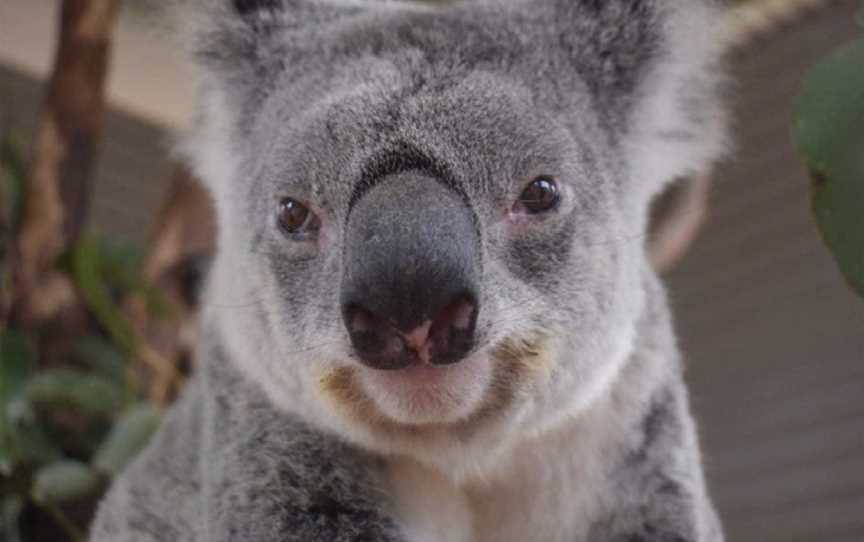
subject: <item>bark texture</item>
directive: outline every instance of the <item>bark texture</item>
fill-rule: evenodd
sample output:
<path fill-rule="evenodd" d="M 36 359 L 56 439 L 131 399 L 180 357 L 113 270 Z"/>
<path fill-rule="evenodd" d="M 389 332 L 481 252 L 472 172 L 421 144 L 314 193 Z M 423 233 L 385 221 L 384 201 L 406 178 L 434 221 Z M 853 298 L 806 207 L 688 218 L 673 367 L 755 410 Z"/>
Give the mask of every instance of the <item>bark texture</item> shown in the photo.
<path fill-rule="evenodd" d="M 657 199 L 652 210 L 651 224 L 647 247 L 650 259 L 656 269 L 661 272 L 669 271 L 681 260 L 698 235 L 707 218 L 711 183 L 708 175 L 678 182 L 673 185 Z"/>
<path fill-rule="evenodd" d="M 15 244 L 15 299 L 13 316 L 21 326 L 30 326 L 55 316 L 75 297 L 71 284 L 52 269 L 57 257 L 77 240 L 86 221 L 94 168 L 105 105 L 105 83 L 109 65 L 110 37 L 117 10 L 117 0 L 63 0 L 58 45 L 52 74 L 41 110 L 32 150 L 30 170 L 26 182 L 21 221 Z"/>

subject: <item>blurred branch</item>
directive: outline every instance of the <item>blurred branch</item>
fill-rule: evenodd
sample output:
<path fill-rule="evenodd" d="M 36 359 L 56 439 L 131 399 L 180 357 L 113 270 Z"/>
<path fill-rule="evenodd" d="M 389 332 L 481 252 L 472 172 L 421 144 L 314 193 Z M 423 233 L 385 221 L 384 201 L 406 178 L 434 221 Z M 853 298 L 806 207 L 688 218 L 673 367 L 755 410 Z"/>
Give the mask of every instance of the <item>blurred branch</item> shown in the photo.
<path fill-rule="evenodd" d="M 761 39 L 797 21 L 804 19 L 818 10 L 837 2 L 837 0 L 736 0 L 730 3 L 728 14 L 728 22 L 725 29 L 727 44 L 734 48 L 742 49 L 751 45 L 755 41 Z"/>
<path fill-rule="evenodd" d="M 156 233 L 150 245 L 144 267 L 144 278 L 155 282 L 168 271 L 190 255 L 212 252 L 215 229 L 209 194 L 184 166 L 178 165 L 174 172 L 171 189 L 157 219 Z"/>
<path fill-rule="evenodd" d="M 151 400 L 163 405 L 180 389 L 183 361 L 189 359 L 195 339 L 197 294 L 207 261 L 214 247 L 215 226 L 209 195 L 185 167 L 178 165 L 174 172 L 171 189 L 158 215 L 155 233 L 149 245 L 143 268 L 144 279 L 158 289 L 167 307 L 168 317 L 158 318 L 147 307 L 147 300 L 140 294 L 133 295 L 126 301 L 126 311 L 144 347 L 137 353 L 135 369 L 146 383 L 146 395 Z"/>
<path fill-rule="evenodd" d="M 15 245 L 15 299 L 12 317 L 25 326 L 50 318 L 74 297 L 73 287 L 52 268 L 57 258 L 77 239 L 86 220 L 91 189 L 91 181 L 104 110 L 105 82 L 109 63 L 110 35 L 116 14 L 117 2 L 113 0 L 64 0 L 60 22 L 60 35 L 53 71 L 42 107 L 33 147 L 29 174 L 26 180 L 21 222 Z"/>
<path fill-rule="evenodd" d="M 699 233 L 707 217 L 711 182 L 707 175 L 691 179 L 678 181 L 657 198 L 653 205 L 648 243 L 648 251 L 651 262 L 658 271 L 663 272 L 670 270 L 681 260 Z"/>

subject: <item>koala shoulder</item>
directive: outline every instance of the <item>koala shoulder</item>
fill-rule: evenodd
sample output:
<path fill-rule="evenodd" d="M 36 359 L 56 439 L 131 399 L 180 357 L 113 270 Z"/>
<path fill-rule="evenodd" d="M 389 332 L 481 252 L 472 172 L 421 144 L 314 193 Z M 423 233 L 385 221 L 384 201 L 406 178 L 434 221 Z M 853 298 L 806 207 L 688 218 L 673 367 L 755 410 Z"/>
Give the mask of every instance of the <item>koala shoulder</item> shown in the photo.
<path fill-rule="evenodd" d="M 260 393 L 222 360 L 211 358 L 192 382 L 147 449 L 114 485 L 99 510 L 91 537 L 91 541 L 226 541 L 231 540 L 329 542 L 372 540 L 385 542 L 402 540 L 390 516 L 387 498 L 378 487 L 377 463 L 336 438 L 320 433 L 284 413 L 277 412 Z"/>
<path fill-rule="evenodd" d="M 199 381 L 192 381 L 178 403 L 169 411 L 160 428 L 147 447 L 125 471 L 117 478 L 99 506 L 95 520 L 91 528 L 90 540 L 119 542 L 130 541 L 152 542 L 172 540 L 180 541 L 196 540 L 202 509 L 199 493 L 201 485 L 200 471 L 203 460 L 201 452 L 201 429 L 203 406 L 203 391 Z"/>
<path fill-rule="evenodd" d="M 304 541 L 341 541 L 371 540 L 387 542 L 401 540 L 390 516 L 388 499 L 379 486 L 380 475 L 377 461 L 335 437 L 314 430 L 298 419 L 276 410 L 263 394 L 226 362 L 211 364 L 207 376 L 211 393 L 205 425 L 210 432 L 205 447 L 208 462 L 203 469 L 203 495 L 211 517 L 209 540 Z"/>

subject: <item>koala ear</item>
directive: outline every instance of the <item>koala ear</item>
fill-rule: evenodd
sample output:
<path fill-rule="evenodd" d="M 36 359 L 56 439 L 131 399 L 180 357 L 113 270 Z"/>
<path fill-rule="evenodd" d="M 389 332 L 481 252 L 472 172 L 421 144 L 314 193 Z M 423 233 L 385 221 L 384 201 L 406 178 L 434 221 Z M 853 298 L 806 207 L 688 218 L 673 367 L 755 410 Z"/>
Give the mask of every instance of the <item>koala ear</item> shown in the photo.
<path fill-rule="evenodd" d="M 237 139 L 234 135 L 253 116 L 245 115 L 251 104 L 260 104 L 286 70 L 315 70 L 328 61 L 320 46 L 340 24 L 350 19 L 367 16 L 376 10 L 401 8 L 407 3 L 397 0 L 148 0 L 164 15 L 171 33 L 199 71 L 199 93 L 197 118 L 191 131 L 180 143 L 179 153 L 193 165 L 197 174 L 214 193 L 218 205 L 222 189 L 231 185 L 235 163 Z"/>
<path fill-rule="evenodd" d="M 315 32 L 321 32 L 324 26 L 362 10 L 362 2 L 345 0 L 173 0 L 178 12 L 173 18 L 181 25 L 177 30 L 186 47 L 205 69 L 221 72 L 228 76 L 239 76 L 251 70 L 261 73 L 267 62 L 280 62 L 278 53 L 289 51 L 293 42 L 299 44 L 312 40 Z"/>
<path fill-rule="evenodd" d="M 573 66 L 594 95 L 596 100 L 610 116 L 622 113 L 621 106 L 630 100 L 639 82 L 655 57 L 663 39 L 657 0 L 533 0 L 543 6 L 549 24 L 554 26 L 559 45 L 570 58 Z"/>
<path fill-rule="evenodd" d="M 722 58 L 725 51 L 724 32 L 728 17 L 718 0 L 528 0 L 535 8 L 543 10 L 549 24 L 554 24 L 560 46 L 572 60 L 573 68 L 588 87 L 604 122 L 624 144 L 625 157 L 643 187 L 652 195 L 677 178 L 706 173 L 727 148 L 726 114 L 721 95 L 725 80 Z"/>

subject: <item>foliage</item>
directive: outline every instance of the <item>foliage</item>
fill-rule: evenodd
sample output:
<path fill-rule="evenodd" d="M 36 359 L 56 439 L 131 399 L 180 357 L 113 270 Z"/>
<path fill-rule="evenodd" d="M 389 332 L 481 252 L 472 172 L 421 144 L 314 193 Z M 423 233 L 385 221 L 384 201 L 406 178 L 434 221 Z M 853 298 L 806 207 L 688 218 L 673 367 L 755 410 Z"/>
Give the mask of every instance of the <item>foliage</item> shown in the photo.
<path fill-rule="evenodd" d="M 836 52 L 813 68 L 805 79 L 797 107 L 794 131 L 799 149 L 807 164 L 813 180 L 813 209 L 822 235 L 850 284 L 860 295 L 864 297 L 864 38 L 860 38 Z"/>
<path fill-rule="evenodd" d="M 135 335 L 119 301 L 133 293 L 144 295 L 153 310 L 161 310 L 157 294 L 139 275 L 141 252 L 130 244 L 93 236 L 84 236 L 57 263 L 57 269 L 70 279 L 85 306 L 88 322 L 81 336 L 64 337 L 58 361 L 46 364 L 40 348 L 47 330 L 0 329 L 0 540 L 26 541 L 33 537 L 22 518 L 34 509 L 43 511 L 70 540 L 82 540 L 82 514 L 67 514 L 69 507 L 83 503 L 90 508 L 107 485 L 142 448 L 159 423 L 159 409 L 143 400 L 127 364 L 138 348 Z M 16 148 L 5 141 L 0 147 L 0 167 L 4 224 L 14 232 L 25 168 Z M 13 235 L 5 235 L 5 246 Z"/>
<path fill-rule="evenodd" d="M 7 306 L 10 302 L 12 286 L 10 269 L 3 263 L 8 261 L 7 249 L 11 246 L 11 236 L 19 220 L 22 184 L 25 173 L 25 165 L 13 142 L 6 138 L 0 138 L 0 306 Z"/>

